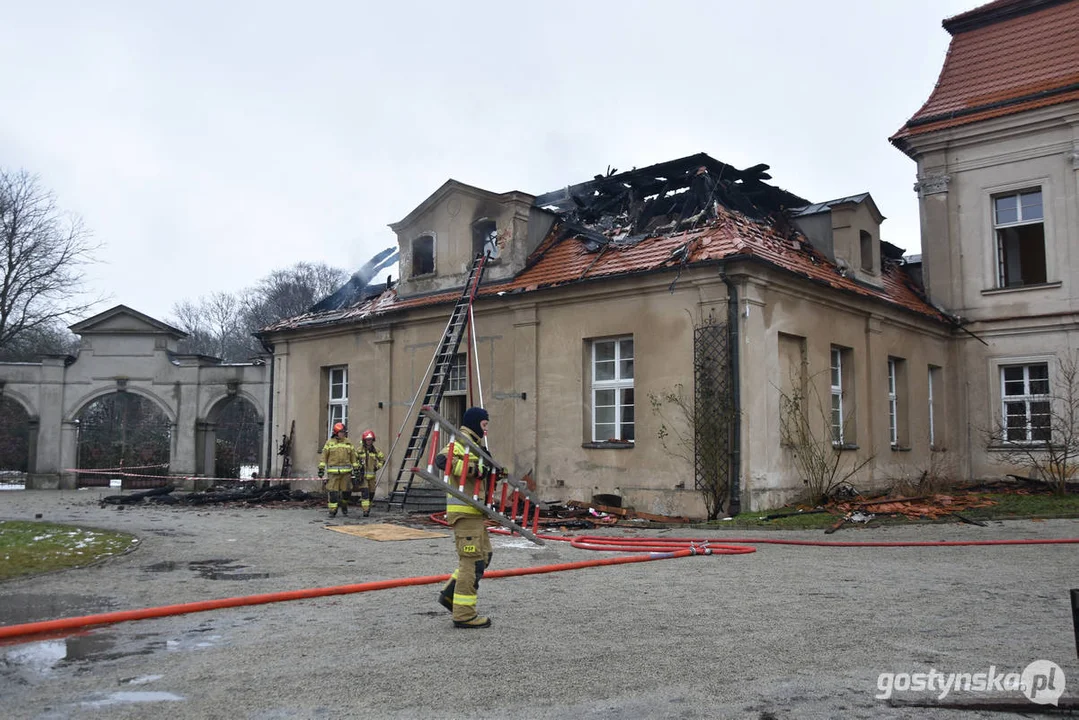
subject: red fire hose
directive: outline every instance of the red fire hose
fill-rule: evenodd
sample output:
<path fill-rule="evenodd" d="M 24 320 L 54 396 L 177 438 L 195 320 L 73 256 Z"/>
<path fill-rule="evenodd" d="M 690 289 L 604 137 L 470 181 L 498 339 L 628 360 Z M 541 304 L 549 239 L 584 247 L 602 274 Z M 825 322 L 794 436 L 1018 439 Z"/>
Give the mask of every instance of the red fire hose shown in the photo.
<path fill-rule="evenodd" d="M 704 539 L 700 538 L 620 538 L 608 536 L 582 536 L 568 538 L 541 534 L 543 540 L 568 541 L 575 548 L 612 552 L 647 553 L 582 561 L 484 572 L 484 579 L 521 576 L 595 567 L 687 557 L 696 555 L 745 554 L 755 552 L 754 544 L 765 544 L 836 547 L 932 547 L 1057 544 L 1079 544 L 1079 538 L 1065 539 L 1033 539 L 958 541 L 845 542 L 743 538 Z M 76 630 L 93 626 L 243 606 L 446 582 L 450 576 L 445 574 L 260 594 L 186 603 L 5 626 L 0 626 L 0 640 Z M 490 532 L 510 534 L 500 528 L 493 528 Z M 436 521 L 444 523 L 440 518 L 432 516 Z"/>

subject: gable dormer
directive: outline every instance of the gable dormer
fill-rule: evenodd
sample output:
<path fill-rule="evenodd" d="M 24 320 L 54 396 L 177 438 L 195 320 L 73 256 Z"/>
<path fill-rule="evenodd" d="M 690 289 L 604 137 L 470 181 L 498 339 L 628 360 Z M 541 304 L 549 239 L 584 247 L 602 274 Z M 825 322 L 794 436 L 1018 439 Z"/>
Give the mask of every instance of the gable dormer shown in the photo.
<path fill-rule="evenodd" d="M 389 225 L 397 236 L 400 255 L 400 279 L 397 292 L 402 296 L 442 291 L 460 287 L 465 283 L 473 258 L 486 250 L 491 257 L 484 277 L 486 282 L 509 279 L 522 270 L 529 254 L 535 249 L 553 223 L 554 215 L 534 206 L 534 196 L 521 192 L 494 193 L 450 179 L 401 221 Z"/>
<path fill-rule="evenodd" d="M 880 227 L 884 217 L 877 208 L 869 192 L 798 208 L 792 211 L 792 221 L 809 239 L 813 245 L 835 263 L 845 275 L 875 286 L 881 287 L 881 250 Z"/>

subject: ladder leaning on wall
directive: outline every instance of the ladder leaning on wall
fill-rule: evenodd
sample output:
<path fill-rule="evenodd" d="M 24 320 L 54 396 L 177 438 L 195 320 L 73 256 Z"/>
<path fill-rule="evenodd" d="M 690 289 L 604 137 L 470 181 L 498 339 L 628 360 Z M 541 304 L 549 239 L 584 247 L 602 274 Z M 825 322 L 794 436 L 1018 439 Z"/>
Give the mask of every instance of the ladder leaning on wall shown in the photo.
<path fill-rule="evenodd" d="M 420 404 L 421 408 L 431 408 L 437 411 L 442 400 L 453 363 L 465 331 L 468 326 L 473 302 L 489 258 L 489 252 L 476 255 L 471 266 L 467 281 L 456 303 L 437 347 L 431 364 L 428 370 L 429 379 Z M 432 511 L 445 509 L 445 492 L 440 492 L 424 483 L 413 487 L 414 474 L 412 470 L 420 465 L 424 458 L 424 450 L 430 438 L 433 425 L 430 415 L 420 412 L 416 417 L 401 463 L 396 472 L 394 483 L 387 499 L 389 509 L 397 508 L 418 511 Z M 418 394 L 405 417 L 405 423 L 412 415 Z M 402 435 L 398 431 L 397 440 Z"/>

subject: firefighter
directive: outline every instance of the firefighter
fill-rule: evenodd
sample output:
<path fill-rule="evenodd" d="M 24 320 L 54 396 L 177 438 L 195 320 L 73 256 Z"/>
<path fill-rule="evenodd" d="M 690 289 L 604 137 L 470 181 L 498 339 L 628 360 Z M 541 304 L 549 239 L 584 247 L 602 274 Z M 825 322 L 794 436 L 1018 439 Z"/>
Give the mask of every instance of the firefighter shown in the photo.
<path fill-rule="evenodd" d="M 362 443 L 357 452 L 357 463 L 362 474 L 358 482 L 364 517 L 369 516 L 372 502 L 374 497 L 376 485 L 376 472 L 385 464 L 385 456 L 375 445 L 376 437 L 373 430 L 368 429 L 363 432 L 361 437 Z"/>
<path fill-rule="evenodd" d="M 349 502 L 351 498 L 351 486 L 357 475 L 356 449 L 347 438 L 347 429 L 343 423 L 334 423 L 331 437 L 324 446 L 321 460 L 318 467 L 318 476 L 323 479 L 323 487 L 327 490 L 329 517 L 335 517 L 339 507 L 343 515 L 347 516 Z"/>
<path fill-rule="evenodd" d="M 458 561 L 458 567 L 440 593 L 439 603 L 452 612 L 454 626 L 460 628 L 482 628 L 491 626 L 491 619 L 477 614 L 477 586 L 492 558 L 492 550 L 483 513 L 448 493 L 446 522 L 453 528 Z M 484 408 L 472 407 L 465 412 L 462 423 L 462 433 L 476 446 L 482 447 L 489 420 L 489 413 Z M 488 470 L 476 456 L 459 443 L 454 443 L 450 467 L 452 478 L 461 478 L 465 454 L 469 454 L 468 478 L 482 477 Z M 444 456 L 449 456 L 449 445 L 441 451 Z"/>

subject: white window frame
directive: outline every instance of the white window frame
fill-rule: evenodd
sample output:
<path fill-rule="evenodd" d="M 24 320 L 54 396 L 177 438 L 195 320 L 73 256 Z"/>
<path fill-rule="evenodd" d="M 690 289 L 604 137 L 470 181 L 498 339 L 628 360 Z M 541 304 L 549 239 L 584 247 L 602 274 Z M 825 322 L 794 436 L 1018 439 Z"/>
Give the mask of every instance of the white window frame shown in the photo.
<path fill-rule="evenodd" d="M 612 407 L 608 405 L 598 406 L 597 397 L 600 392 L 613 391 L 614 399 L 614 435 L 621 442 L 633 443 L 635 439 L 635 392 L 633 405 L 623 402 L 623 390 L 634 390 L 635 362 L 635 348 L 633 336 L 592 340 L 591 345 L 591 375 L 592 379 L 591 402 L 592 409 L 591 426 L 592 443 L 609 441 L 612 436 L 598 437 L 597 426 L 611 423 L 597 423 L 597 407 Z M 605 380 L 597 380 L 597 348 L 607 344 L 614 344 L 614 378 Z M 627 360 L 632 364 L 628 377 L 624 375 L 623 365 Z M 625 420 L 626 408 L 632 408 L 630 420 Z M 624 354 L 626 342 L 630 343 L 630 356 Z M 625 438 L 627 427 L 633 437 Z"/>
<path fill-rule="evenodd" d="M 832 345 L 830 355 L 830 363 L 831 426 L 832 444 L 837 447 L 842 446 L 845 441 L 845 434 L 843 404 L 843 364 L 842 359 L 843 349 Z"/>
<path fill-rule="evenodd" d="M 1043 260 L 1046 266 L 1046 276 L 1044 282 L 1049 282 L 1049 267 L 1047 237 L 1045 221 L 1045 195 L 1044 188 L 1040 186 L 1028 186 L 1021 189 L 1006 192 L 996 193 L 990 196 L 990 208 L 996 257 L 996 288 L 1022 288 L 1024 284 L 1005 285 L 1005 276 L 1004 253 L 1002 245 L 1003 241 L 1000 231 L 1009 228 L 1038 225 L 1042 225 L 1042 248 Z M 1014 197 L 1016 204 L 1016 220 L 1012 222 L 998 223 L 997 210 L 997 200 Z M 1036 218 L 1025 218 L 1023 214 L 1022 196 L 1037 193 L 1041 195 L 1040 216 Z"/>
<path fill-rule="evenodd" d="M 1003 431 L 1002 441 L 1009 445 L 1043 445 L 1051 441 L 1051 437 L 1043 439 L 1035 439 L 1031 403 L 1044 402 L 1049 404 L 1047 423 L 1051 424 L 1052 419 L 1051 396 L 1051 364 L 1045 361 L 1035 362 L 1000 364 L 999 370 L 1001 406 L 1001 424 Z M 1025 405 L 1024 439 L 1012 440 L 1009 436 L 1007 405 L 1020 402 Z M 1008 395 L 1005 377 L 1006 370 L 1022 368 L 1023 393 Z M 1036 366 L 1045 367 L 1045 377 L 1032 380 L 1030 376 L 1030 369 Z M 1034 393 L 1031 388 L 1032 382 L 1044 382 L 1046 393 Z"/>
<path fill-rule="evenodd" d="M 928 392 L 928 437 L 929 445 L 931 449 L 936 446 L 935 429 L 934 392 L 934 366 L 929 366 L 927 372 L 928 380 L 927 384 Z"/>
<path fill-rule="evenodd" d="M 467 353 L 456 353 L 450 367 L 447 372 L 446 381 L 445 395 L 463 395 L 467 393 L 467 384 L 468 380 L 467 375 L 468 370 L 467 361 Z"/>
<path fill-rule="evenodd" d="M 347 428 L 348 424 L 348 366 L 333 366 L 327 368 L 327 437 L 332 437 L 332 427 L 337 422 L 342 422 Z"/>
<path fill-rule="evenodd" d="M 896 359 L 888 358 L 888 393 L 889 423 L 890 443 L 892 447 L 898 447 L 898 402 L 896 388 Z"/>

